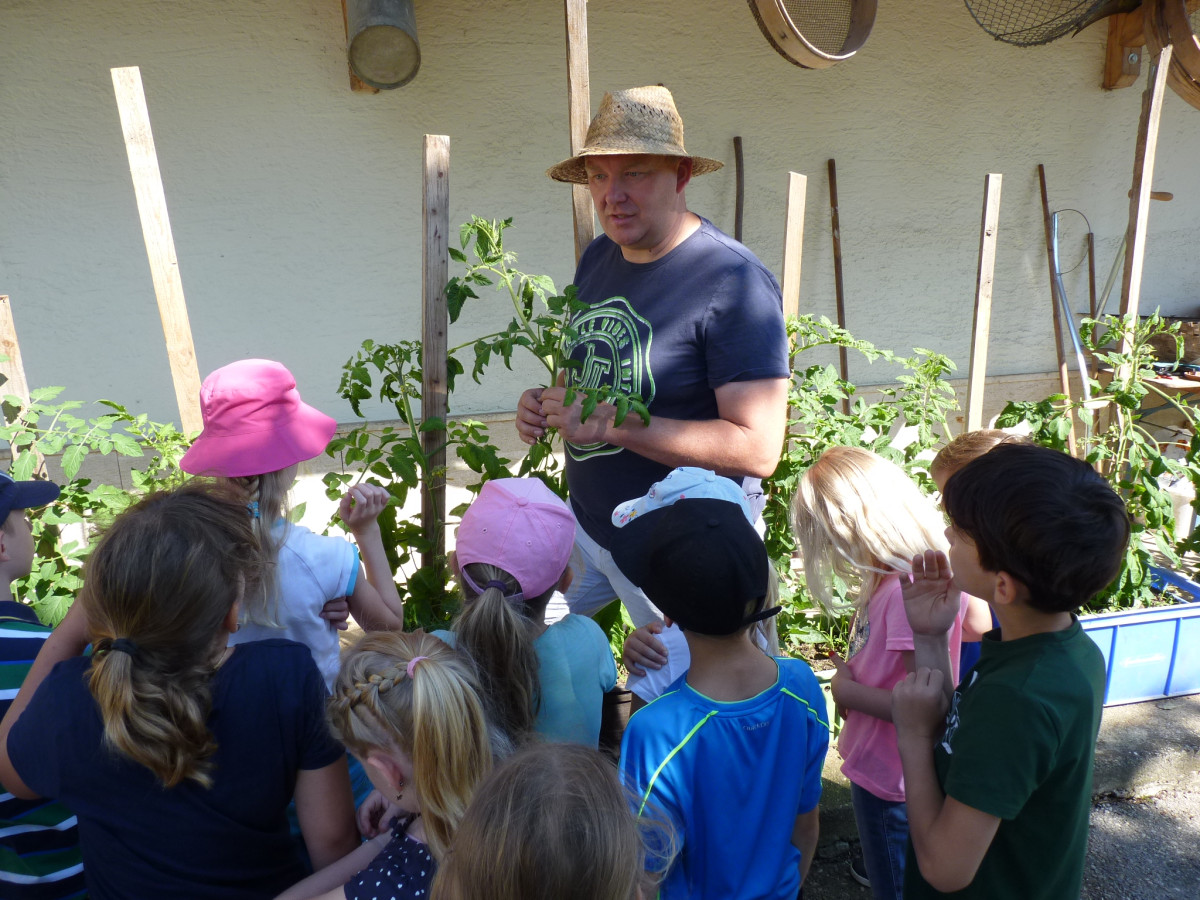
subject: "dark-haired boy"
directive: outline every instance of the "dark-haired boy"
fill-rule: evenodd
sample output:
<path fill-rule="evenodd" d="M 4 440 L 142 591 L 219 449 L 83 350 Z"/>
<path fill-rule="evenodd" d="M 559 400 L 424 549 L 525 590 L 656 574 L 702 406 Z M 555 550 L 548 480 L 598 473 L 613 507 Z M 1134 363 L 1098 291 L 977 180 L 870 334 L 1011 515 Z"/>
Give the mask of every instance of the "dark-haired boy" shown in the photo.
<path fill-rule="evenodd" d="M 691 653 L 690 669 L 663 694 L 631 718 L 622 743 L 621 766 L 626 782 L 638 797 L 638 815 L 665 816 L 674 827 L 679 852 L 661 883 L 661 898 L 775 898 L 793 900 L 797 895 L 816 848 L 821 774 L 829 736 L 823 695 L 812 671 L 803 661 L 769 658 L 753 643 L 749 633 L 752 624 L 777 613 L 779 608 L 764 609 L 771 566 L 762 542 L 737 503 L 719 499 L 684 499 L 639 515 L 618 531 L 611 547 L 615 563 L 684 634 Z"/>
<path fill-rule="evenodd" d="M 1035 445 L 1003 444 L 974 460 L 950 478 L 943 497 L 949 521 L 950 558 L 931 550 L 913 560 L 914 580 L 904 590 L 906 610 L 915 635 L 918 669 L 893 691 L 893 714 L 906 783 L 910 839 L 904 898 L 1011 898 L 1057 900 L 1079 896 L 1087 842 L 1093 754 L 1102 711 L 1105 671 L 1102 654 L 1082 629 L 1074 613 L 1116 577 L 1129 535 L 1129 521 L 1123 502 L 1086 463 Z M 946 717 L 949 662 L 945 638 L 960 590 L 988 600 L 1001 627 L 984 636 L 980 661 L 954 693 Z"/>
<path fill-rule="evenodd" d="M 82 897 L 86 892 L 75 816 L 61 804 L 16 798 L 0 786 L 0 896 L 8 900 L 48 900 Z M 0 472 L 0 719 L 10 706 L 51 629 L 41 624 L 30 607 L 11 598 L 11 583 L 30 574 L 34 558 L 34 543 L 26 510 L 44 505 L 59 497 L 60 487 L 48 481 L 16 481 Z"/>

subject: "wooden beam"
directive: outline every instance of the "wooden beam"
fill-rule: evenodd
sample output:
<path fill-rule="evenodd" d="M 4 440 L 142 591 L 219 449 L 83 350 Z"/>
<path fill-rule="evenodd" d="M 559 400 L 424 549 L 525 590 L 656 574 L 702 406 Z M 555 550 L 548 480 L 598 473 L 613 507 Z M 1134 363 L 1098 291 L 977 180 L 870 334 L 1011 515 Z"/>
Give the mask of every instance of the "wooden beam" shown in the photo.
<path fill-rule="evenodd" d="M 1129 216 L 1120 310 L 1122 317 L 1138 315 L 1153 174 L 1165 88 L 1172 55 L 1172 46 L 1168 44 L 1153 62 L 1143 96 L 1138 135 L 1135 147 L 1135 156 Z M 1128 331 L 1120 344 L 1120 352 L 1125 353 L 1129 351 Z"/>
<path fill-rule="evenodd" d="M 807 177 L 799 173 L 788 172 L 788 191 L 786 204 L 785 235 L 782 269 L 782 287 L 783 309 L 785 316 L 797 316 L 799 312 L 799 300 Z"/>
<path fill-rule="evenodd" d="M 1044 164 L 1039 164 L 1037 168 L 1039 180 L 1044 229 L 1044 236 L 1049 275 L 1049 283 L 1054 337 L 1061 393 L 1070 399 L 1071 395 L 1070 384 L 1065 353 L 1061 318 L 1057 298 L 1056 275 L 1053 248 L 1052 226 Z M 1071 455 L 1077 455 L 1075 428 L 1075 418 L 1073 414 L 1069 416 L 1070 426 L 1068 434 L 1068 445 Z M 1074 322 L 1068 322 L 1066 326 L 1074 328 Z"/>
<path fill-rule="evenodd" d="M 741 242 L 743 238 L 744 192 L 744 163 L 742 137 L 736 135 L 733 139 L 735 163 L 735 221 L 734 234 L 735 240 Z"/>
<path fill-rule="evenodd" d="M 135 195 L 164 333 L 182 429 L 187 435 L 200 431 L 203 425 L 199 402 L 200 380 L 184 294 L 140 72 L 137 66 L 111 69 L 117 104 L 129 161 Z"/>
<path fill-rule="evenodd" d="M 982 416 L 986 376 L 995 262 L 997 249 L 998 221 L 1002 180 L 1002 174 L 991 173 L 986 176 L 979 253 L 966 406 L 966 431 L 975 431 L 983 427 Z"/>
<path fill-rule="evenodd" d="M 444 424 L 448 414 L 447 356 L 448 350 L 448 311 L 445 289 L 448 279 L 449 193 L 449 136 L 425 135 L 423 150 L 423 218 L 422 391 L 422 420 L 440 419 Z M 428 462 L 425 489 L 422 493 L 422 527 L 433 543 L 432 558 L 424 557 L 424 564 L 431 565 L 445 559 L 446 432 L 444 428 L 421 432 L 421 442 Z"/>
<path fill-rule="evenodd" d="M 4 376 L 4 383 L 0 387 L 0 395 L 17 397 L 22 409 L 28 407 L 30 403 L 29 390 L 18 340 L 10 300 L 7 295 L 0 295 L 0 352 L 5 358 L 0 360 L 0 375 Z M 46 477 L 45 460 L 41 453 L 35 449 L 35 477 Z M 5 418 L 12 419 L 16 411 L 10 411 L 9 404 L 5 403 Z M 10 445 L 9 449 L 14 460 L 17 454 Z"/>
<path fill-rule="evenodd" d="M 1143 18 L 1141 7 L 1131 13 L 1118 13 L 1108 17 L 1108 29 L 1102 87 L 1107 90 L 1125 88 L 1135 83 L 1140 73 L 1142 50 L 1145 40 L 1142 26 Z M 1136 20 L 1136 31 L 1131 25 L 1131 20 Z"/>
<path fill-rule="evenodd" d="M 575 155 L 584 147 L 590 119 L 590 86 L 586 0 L 564 0 L 566 32 L 566 50 L 570 139 L 571 154 Z M 576 263 L 595 235 L 592 200 L 585 185 L 572 185 L 572 204 Z"/>
<path fill-rule="evenodd" d="M 831 212 L 831 227 L 835 285 L 836 318 L 838 327 L 846 329 L 840 226 L 840 218 L 835 159 L 828 159 L 829 188 Z M 847 350 L 844 346 L 839 346 L 839 368 L 841 380 L 849 382 Z M 849 413 L 849 397 L 843 399 L 842 406 L 844 413 Z"/>

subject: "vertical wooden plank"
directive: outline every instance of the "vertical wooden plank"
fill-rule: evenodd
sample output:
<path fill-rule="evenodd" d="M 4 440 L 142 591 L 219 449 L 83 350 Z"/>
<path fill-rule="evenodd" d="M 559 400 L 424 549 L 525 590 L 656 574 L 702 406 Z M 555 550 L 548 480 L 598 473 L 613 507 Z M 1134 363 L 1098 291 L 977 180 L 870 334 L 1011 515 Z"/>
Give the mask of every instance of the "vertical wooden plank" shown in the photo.
<path fill-rule="evenodd" d="M 449 136 L 425 135 L 423 150 L 423 268 L 422 340 L 423 345 L 422 420 L 439 419 L 444 422 L 448 413 L 447 365 L 448 341 L 448 311 L 445 289 L 448 279 L 449 194 Z M 422 499 L 422 525 L 426 534 L 434 540 L 433 559 L 425 558 L 427 566 L 445 557 L 446 434 L 444 428 L 421 433 L 422 446 L 429 462 Z"/>
<path fill-rule="evenodd" d="M 0 387 L 0 395 L 11 395 L 17 397 L 22 407 L 26 407 L 30 404 L 29 390 L 18 340 L 10 299 L 7 295 L 0 295 L 0 353 L 7 359 L 0 359 L 0 375 L 4 375 L 5 381 Z M 37 462 L 35 469 L 35 477 L 45 477 L 46 471 L 44 458 L 41 453 L 35 451 Z"/>
<path fill-rule="evenodd" d="M 111 69 L 117 104 L 129 161 L 135 195 L 165 338 L 182 428 L 185 433 L 199 432 L 203 425 L 199 403 L 200 379 L 171 227 L 139 69 L 135 67 Z"/>
<path fill-rule="evenodd" d="M 789 171 L 782 272 L 782 286 L 783 308 L 785 316 L 795 316 L 799 314 L 799 298 L 801 275 L 801 268 L 807 176 Z"/>
<path fill-rule="evenodd" d="M 735 240 L 741 242 L 743 238 L 744 192 L 744 163 L 742 139 L 739 135 L 733 138 L 735 163 L 735 221 L 734 234 Z"/>
<path fill-rule="evenodd" d="M 1165 88 L 1173 50 L 1169 43 L 1161 51 L 1151 67 L 1147 87 L 1144 92 L 1136 146 L 1128 225 L 1120 311 L 1121 317 L 1138 315 L 1153 173 Z M 1120 346 L 1120 353 L 1129 352 L 1128 333 Z"/>
<path fill-rule="evenodd" d="M 836 317 L 838 326 L 844 329 L 846 325 L 843 278 L 839 207 L 835 160 L 829 158 L 828 163 L 829 186 L 831 213 L 831 231 L 834 262 Z M 839 345 L 839 366 L 840 376 L 843 381 L 848 381 L 848 361 L 846 348 Z M 844 414 L 849 412 L 849 398 L 844 398 L 842 404 Z"/>
<path fill-rule="evenodd" d="M 1038 164 L 1037 168 L 1039 180 L 1044 229 L 1044 236 L 1049 275 L 1050 298 L 1052 309 L 1052 319 L 1061 392 L 1070 399 L 1071 393 L 1063 339 L 1062 326 L 1056 292 L 1056 277 L 1052 240 L 1052 228 L 1044 164 Z M 1075 416 L 1070 417 L 1071 428 L 1068 434 L 1068 445 L 1071 455 L 1077 455 L 1075 428 Z M 1068 322 L 1068 327 L 1074 327 L 1074 323 Z"/>
<path fill-rule="evenodd" d="M 981 429 L 983 411 L 995 263 L 997 247 L 998 225 L 1002 179 L 1002 174 L 992 173 L 986 176 L 983 210 L 981 223 L 980 242 L 966 405 L 966 431 Z"/>
<path fill-rule="evenodd" d="M 571 154 L 575 155 L 584 147 L 590 118 L 590 86 L 586 0 L 564 0 L 566 32 L 566 51 L 570 140 Z M 572 203 L 575 243 L 575 258 L 577 263 L 583 251 L 594 238 L 595 233 L 592 202 L 586 185 L 572 185 Z"/>

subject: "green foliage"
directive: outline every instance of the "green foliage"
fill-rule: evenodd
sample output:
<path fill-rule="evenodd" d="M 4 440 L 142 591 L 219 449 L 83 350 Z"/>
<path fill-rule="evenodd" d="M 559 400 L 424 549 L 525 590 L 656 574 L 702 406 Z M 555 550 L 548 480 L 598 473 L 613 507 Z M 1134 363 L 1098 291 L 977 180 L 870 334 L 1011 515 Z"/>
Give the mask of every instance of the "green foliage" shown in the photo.
<path fill-rule="evenodd" d="M 11 394 L 4 398 L 4 425 L 0 429 L 0 440 L 8 441 L 13 457 L 10 473 L 15 480 L 28 480 L 38 474 L 39 457 L 60 456 L 61 475 L 53 475 L 62 488 L 60 500 L 51 506 L 29 511 L 34 541 L 34 564 L 30 576 L 13 583 L 14 595 L 30 603 L 42 621 L 55 626 L 65 615 L 82 583 L 81 571 L 96 532 L 145 493 L 176 486 L 186 478 L 178 469 L 178 460 L 188 446 L 188 440 L 174 425 L 151 422 L 146 415 L 135 415 L 110 400 L 99 403 L 111 411 L 88 419 L 75 414 L 84 404 L 79 401 L 56 401 L 64 388 L 50 387 L 32 391 L 28 406 Z M 90 454 L 111 455 L 145 459 L 147 463 L 130 471 L 130 489 L 99 483 L 78 474 Z"/>
<path fill-rule="evenodd" d="M 781 647 L 787 652 L 804 645 L 822 644 L 843 653 L 848 635 L 848 616 L 828 616 L 789 565 L 797 545 L 791 525 L 790 507 L 804 472 L 832 445 L 863 446 L 903 466 L 921 485 L 931 489 L 926 457 L 949 433 L 948 416 L 957 409 L 957 399 L 946 378 L 956 369 L 946 356 L 926 349 L 915 349 L 912 356 L 903 357 L 856 338 L 825 318 L 808 315 L 789 319 L 787 325 L 792 348 L 792 381 L 789 392 L 789 417 L 786 444 L 776 471 L 766 483 L 767 503 L 764 513 L 767 549 L 781 574 L 781 596 L 786 606 L 778 621 Z M 902 367 L 895 386 L 879 389 L 880 400 L 868 402 L 852 383 L 842 380 L 835 365 L 803 364 L 802 354 L 820 347 L 844 347 L 863 356 L 869 362 L 881 361 Z M 836 583 L 833 591 L 844 601 L 854 586 Z"/>
<path fill-rule="evenodd" d="M 348 488 L 362 481 L 383 486 L 393 498 L 378 519 L 392 572 L 404 574 L 404 583 L 398 588 L 405 605 L 405 627 L 439 628 L 449 623 L 458 602 L 451 588 L 446 559 L 435 554 L 445 522 L 436 523 L 434 533 L 427 533 L 418 521 L 402 517 L 402 508 L 413 491 L 431 501 L 434 482 L 445 477 L 445 467 L 434 464 L 439 453 L 453 454 L 481 478 L 470 489 L 476 493 L 486 479 L 508 476 L 507 463 L 489 439 L 486 424 L 473 420 L 451 421 L 421 417 L 417 411 L 422 389 L 422 346 L 414 341 L 382 345 L 366 339 L 358 353 L 344 365 L 339 393 L 361 418 L 361 402 L 373 398 L 392 404 L 403 427 L 388 426 L 375 434 L 365 421 L 347 434 L 335 437 L 325 452 L 341 461 L 343 469 L 324 475 L 327 497 L 338 500 Z M 437 443 L 427 449 L 421 439 L 428 432 L 442 435 Z M 449 371 L 459 373 L 463 370 L 452 362 Z"/>
<path fill-rule="evenodd" d="M 1156 314 L 1145 319 L 1107 317 L 1101 320 L 1085 320 L 1080 330 L 1083 343 L 1093 355 L 1105 377 L 1089 379 L 1093 402 L 1071 401 L 1059 393 L 1038 402 L 1008 403 L 996 425 L 1007 428 L 1026 422 L 1036 442 L 1066 452 L 1073 415 L 1082 426 L 1077 453 L 1096 467 L 1126 502 L 1132 518 L 1132 535 L 1118 578 L 1088 606 L 1093 610 L 1136 608 L 1155 602 L 1149 571 L 1156 551 L 1171 569 L 1185 568 L 1184 554 L 1200 550 L 1200 534 L 1177 540 L 1170 492 L 1164 487 L 1167 480 L 1185 478 L 1195 487 L 1200 485 L 1200 465 L 1197 461 L 1197 412 L 1184 397 L 1165 391 L 1152 380 L 1156 337 L 1166 335 L 1180 346 L 1177 323 L 1170 325 Z M 1190 441 L 1179 459 L 1168 452 L 1173 441 L 1153 432 L 1142 419 L 1146 403 L 1174 409 L 1182 419 Z"/>

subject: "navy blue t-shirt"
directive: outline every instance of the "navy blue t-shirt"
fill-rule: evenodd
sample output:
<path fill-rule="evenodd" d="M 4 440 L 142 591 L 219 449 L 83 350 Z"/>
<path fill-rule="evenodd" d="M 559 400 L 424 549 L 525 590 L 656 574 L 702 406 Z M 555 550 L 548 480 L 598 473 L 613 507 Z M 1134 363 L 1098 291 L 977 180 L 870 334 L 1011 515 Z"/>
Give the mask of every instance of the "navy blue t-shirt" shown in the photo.
<path fill-rule="evenodd" d="M 91 659 L 80 657 L 62 661 L 51 671 L 9 734 L 8 753 L 16 770 L 29 789 L 68 804 L 77 814 L 87 882 L 92 900 L 139 900 L 143 898 L 186 897 L 190 900 L 247 900 L 272 897 L 307 875 L 288 827 L 286 809 L 293 796 L 298 769 L 320 769 L 336 761 L 345 752 L 328 731 L 324 718 L 324 685 L 307 647 L 290 641 L 270 640 L 238 646 L 213 677 L 209 727 L 217 741 L 211 790 L 190 780 L 166 790 L 150 770 L 105 746 L 99 710 L 84 681 Z"/>
<path fill-rule="evenodd" d="M 620 247 L 605 235 L 595 239 L 582 256 L 575 276 L 580 299 L 591 305 L 571 322 L 578 333 L 567 353 L 581 365 L 569 373 L 571 383 L 587 387 L 618 386 L 622 391 L 640 394 L 653 416 L 684 420 L 709 420 L 719 418 L 715 390 L 727 383 L 789 377 L 790 371 L 780 289 L 774 277 L 747 248 L 702 219 L 700 228 L 663 258 L 649 263 L 628 263 Z M 610 444 L 567 445 L 566 460 L 570 498 L 581 527 L 603 547 L 608 547 L 615 529 L 610 516 L 616 504 L 643 495 L 672 468 Z"/>

